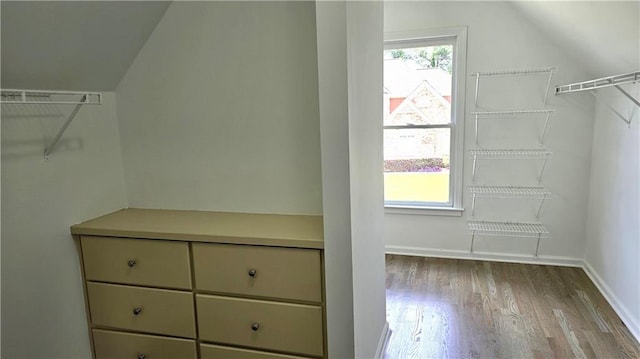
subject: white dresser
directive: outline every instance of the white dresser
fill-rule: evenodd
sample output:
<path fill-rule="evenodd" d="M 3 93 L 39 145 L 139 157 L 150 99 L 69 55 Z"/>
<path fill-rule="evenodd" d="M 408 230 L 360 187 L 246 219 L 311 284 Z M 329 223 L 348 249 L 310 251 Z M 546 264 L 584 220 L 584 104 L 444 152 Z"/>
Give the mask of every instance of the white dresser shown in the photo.
<path fill-rule="evenodd" d="M 153 359 L 160 358 L 249 359 L 294 358 L 326 358 L 326 347 L 323 260 L 323 226 L 321 216 L 251 214 L 193 211 L 126 209 L 70 227 L 80 252 L 92 348 L 96 359 L 112 358 Z"/>

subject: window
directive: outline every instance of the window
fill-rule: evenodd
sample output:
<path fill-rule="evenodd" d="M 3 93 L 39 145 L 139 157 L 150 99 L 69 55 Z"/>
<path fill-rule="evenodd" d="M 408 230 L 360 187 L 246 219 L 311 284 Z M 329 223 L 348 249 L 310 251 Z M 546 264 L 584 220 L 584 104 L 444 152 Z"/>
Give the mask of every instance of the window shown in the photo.
<path fill-rule="evenodd" d="M 428 31 L 385 34 L 384 57 L 384 188 L 385 208 L 437 209 L 462 210 L 462 177 L 464 125 L 464 103 L 466 28 L 454 28 L 441 31 Z"/>

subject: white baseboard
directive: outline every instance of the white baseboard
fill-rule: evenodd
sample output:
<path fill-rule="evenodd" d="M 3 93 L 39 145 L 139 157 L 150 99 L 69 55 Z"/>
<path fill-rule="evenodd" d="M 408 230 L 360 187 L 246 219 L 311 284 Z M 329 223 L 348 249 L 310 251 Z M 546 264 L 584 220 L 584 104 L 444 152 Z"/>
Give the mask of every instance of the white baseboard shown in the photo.
<path fill-rule="evenodd" d="M 605 282 L 588 262 L 584 261 L 583 264 L 583 268 L 586 273 L 618 315 L 638 342 L 640 342 L 640 324 L 637 319 L 630 315 L 628 310 L 624 304 L 622 303 Z"/>
<path fill-rule="evenodd" d="M 443 258 L 462 259 L 479 260 L 501 262 L 518 263 L 548 265 L 579 267 L 583 267 L 583 260 L 578 258 L 553 256 L 540 256 L 537 258 L 530 256 L 518 254 L 505 254 L 485 252 L 477 252 L 471 253 L 467 251 L 449 250 L 426 248 L 386 245 L 386 254 L 394 254 Z"/>
<path fill-rule="evenodd" d="M 590 264 L 582 259 L 568 257 L 542 256 L 536 259 L 531 257 L 515 254 L 504 254 L 477 252 L 471 253 L 464 251 L 447 250 L 413 247 L 386 245 L 386 254 L 394 254 L 442 258 L 463 259 L 518 263 L 563 266 L 578 267 L 582 268 L 604 297 L 628 328 L 637 341 L 640 342 L 640 322 L 632 316 L 627 308 L 617 297 L 601 277 L 597 273 Z"/>
<path fill-rule="evenodd" d="M 389 323 L 385 322 L 379 341 L 375 354 L 375 359 L 383 359 L 385 353 L 386 347 L 388 343 L 391 332 L 389 328 Z"/>

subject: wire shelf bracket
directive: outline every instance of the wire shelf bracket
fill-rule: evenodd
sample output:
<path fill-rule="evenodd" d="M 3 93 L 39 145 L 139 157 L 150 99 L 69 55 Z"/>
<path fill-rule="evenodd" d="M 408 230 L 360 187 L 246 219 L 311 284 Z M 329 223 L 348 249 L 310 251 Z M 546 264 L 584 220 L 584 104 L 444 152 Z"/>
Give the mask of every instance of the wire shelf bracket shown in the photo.
<path fill-rule="evenodd" d="M 479 130 L 479 126 L 478 124 L 479 120 L 500 119 L 513 119 L 536 118 L 544 118 L 544 124 L 542 132 L 538 139 L 540 144 L 543 144 L 551 115 L 555 113 L 555 110 L 516 110 L 514 111 L 502 111 L 480 112 L 472 112 L 471 115 L 474 116 L 475 122 L 475 142 L 478 146 Z"/>
<path fill-rule="evenodd" d="M 55 149 L 59 141 L 83 105 L 98 105 L 102 104 L 102 93 L 88 92 L 58 91 L 30 90 L 6 89 L 1 89 L 0 104 L 52 104 L 75 105 L 69 116 L 51 142 L 45 147 L 44 154 L 45 160 L 48 160 L 49 156 Z M 80 100 L 75 100 L 78 96 L 80 96 Z"/>
<path fill-rule="evenodd" d="M 552 153 L 545 149 L 518 149 L 514 150 L 493 149 L 489 150 L 470 150 L 469 153 L 473 160 L 472 169 L 472 181 L 475 181 L 477 165 L 478 160 L 491 160 L 536 159 L 542 159 L 543 161 L 538 177 L 538 181 L 541 181 L 548 159 L 551 157 Z"/>
<path fill-rule="evenodd" d="M 533 199 L 541 201 L 536 214 L 536 219 L 538 219 L 545 201 L 550 198 L 551 194 L 548 190 L 541 186 L 470 186 L 469 190 L 472 196 L 472 217 L 475 213 L 476 199 L 481 198 L 515 199 Z"/>
<path fill-rule="evenodd" d="M 534 258 L 538 258 L 540 243 L 541 239 L 548 238 L 549 232 L 543 224 L 539 223 L 513 222 L 501 222 L 479 221 L 468 221 L 468 227 L 472 237 L 470 247 L 470 253 L 473 253 L 475 238 L 476 235 L 498 236 L 507 237 L 533 238 L 537 240 Z"/>

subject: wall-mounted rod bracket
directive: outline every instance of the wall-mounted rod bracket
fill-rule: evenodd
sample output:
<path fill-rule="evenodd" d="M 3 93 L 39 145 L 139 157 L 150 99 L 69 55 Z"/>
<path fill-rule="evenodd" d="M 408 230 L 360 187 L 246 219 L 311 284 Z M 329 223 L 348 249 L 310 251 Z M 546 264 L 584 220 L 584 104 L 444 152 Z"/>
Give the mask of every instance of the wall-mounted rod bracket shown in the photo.
<path fill-rule="evenodd" d="M 67 119 L 54 138 L 49 145 L 45 146 L 44 154 L 45 160 L 48 160 L 49 155 L 51 154 L 57 145 L 60 139 L 84 103 L 87 99 L 88 95 L 84 95 L 80 101 L 74 108 Z"/>
<path fill-rule="evenodd" d="M 618 85 L 615 85 L 615 89 L 616 88 L 624 95 L 630 100 L 637 106 L 640 107 L 640 101 L 639 101 L 632 96 L 626 91 Z"/>

